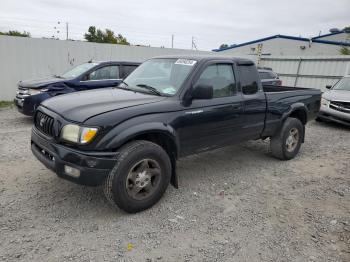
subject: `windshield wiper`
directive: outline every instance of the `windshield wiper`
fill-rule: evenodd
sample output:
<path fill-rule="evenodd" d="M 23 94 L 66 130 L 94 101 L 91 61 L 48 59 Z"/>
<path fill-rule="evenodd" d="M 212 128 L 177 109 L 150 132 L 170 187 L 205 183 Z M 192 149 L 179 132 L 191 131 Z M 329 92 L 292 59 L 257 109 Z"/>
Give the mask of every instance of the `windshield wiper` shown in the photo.
<path fill-rule="evenodd" d="M 139 84 L 135 86 L 140 87 L 146 89 L 150 91 L 154 94 L 159 95 L 157 96 L 162 96 L 164 95 L 155 88 L 146 84 Z"/>
<path fill-rule="evenodd" d="M 127 87 L 129 87 L 129 85 L 123 80 L 120 82 L 125 85 Z"/>

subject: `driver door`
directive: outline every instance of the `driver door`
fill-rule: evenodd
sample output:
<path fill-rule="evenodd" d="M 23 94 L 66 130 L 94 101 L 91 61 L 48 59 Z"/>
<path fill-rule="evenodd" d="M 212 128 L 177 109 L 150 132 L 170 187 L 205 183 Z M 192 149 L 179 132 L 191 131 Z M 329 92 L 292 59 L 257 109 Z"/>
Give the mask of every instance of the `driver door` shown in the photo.
<path fill-rule="evenodd" d="M 229 144 L 239 139 L 239 131 L 242 124 L 243 112 L 242 99 L 241 94 L 238 90 L 234 72 L 234 67 L 233 63 L 209 63 L 200 74 L 193 86 L 204 84 L 213 86 L 213 99 L 193 100 L 189 106 L 184 108 L 183 115 L 181 118 L 181 127 L 178 131 L 180 138 L 182 155 L 186 155 L 208 150 L 212 148 L 219 147 Z"/>

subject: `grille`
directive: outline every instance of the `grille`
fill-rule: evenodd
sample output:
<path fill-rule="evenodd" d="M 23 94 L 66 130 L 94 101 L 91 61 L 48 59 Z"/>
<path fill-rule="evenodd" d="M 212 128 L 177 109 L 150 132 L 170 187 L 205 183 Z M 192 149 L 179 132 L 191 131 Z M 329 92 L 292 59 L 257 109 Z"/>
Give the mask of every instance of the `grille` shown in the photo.
<path fill-rule="evenodd" d="M 55 136 L 54 135 L 54 127 L 53 129 L 54 120 L 53 118 L 45 114 L 40 111 L 37 111 L 35 118 L 35 125 L 37 129 L 38 129 L 45 134 L 51 137 Z"/>
<path fill-rule="evenodd" d="M 331 108 L 335 110 L 347 113 L 350 113 L 350 102 L 331 101 L 330 105 L 330 109 Z"/>

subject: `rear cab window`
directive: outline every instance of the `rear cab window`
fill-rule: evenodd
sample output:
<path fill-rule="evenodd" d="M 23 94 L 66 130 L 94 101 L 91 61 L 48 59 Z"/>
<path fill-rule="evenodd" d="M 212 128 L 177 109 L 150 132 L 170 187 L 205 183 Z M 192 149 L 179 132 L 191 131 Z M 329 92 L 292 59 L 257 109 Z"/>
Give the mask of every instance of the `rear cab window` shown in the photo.
<path fill-rule="evenodd" d="M 255 65 L 240 65 L 239 68 L 241 78 L 241 82 L 242 92 L 245 95 L 251 95 L 255 94 L 259 91 L 259 87 L 258 80 L 260 79 L 257 71 Z"/>

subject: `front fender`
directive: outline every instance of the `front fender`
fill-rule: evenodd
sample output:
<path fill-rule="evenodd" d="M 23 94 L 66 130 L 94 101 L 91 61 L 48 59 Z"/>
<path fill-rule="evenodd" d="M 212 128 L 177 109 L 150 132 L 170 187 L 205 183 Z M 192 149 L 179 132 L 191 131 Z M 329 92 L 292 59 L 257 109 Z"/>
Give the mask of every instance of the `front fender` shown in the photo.
<path fill-rule="evenodd" d="M 143 123 L 127 127 L 123 124 L 117 126 L 110 131 L 104 137 L 97 145 L 98 148 L 103 148 L 106 150 L 111 150 L 119 148 L 120 146 L 140 135 L 146 134 L 150 134 L 159 133 L 166 135 L 175 143 L 177 151 L 179 150 L 179 142 L 177 137 L 176 132 L 170 125 L 164 123 L 154 122 L 147 123 Z"/>

